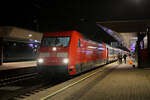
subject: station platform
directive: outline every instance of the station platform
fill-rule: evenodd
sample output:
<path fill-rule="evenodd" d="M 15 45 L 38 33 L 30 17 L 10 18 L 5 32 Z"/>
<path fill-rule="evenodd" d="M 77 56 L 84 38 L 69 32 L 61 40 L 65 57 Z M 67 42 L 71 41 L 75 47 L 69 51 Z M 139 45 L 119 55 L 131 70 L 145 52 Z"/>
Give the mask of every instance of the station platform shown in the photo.
<path fill-rule="evenodd" d="M 111 64 L 104 66 L 106 67 L 99 68 L 90 72 L 84 74 L 67 81 L 52 87 L 43 90 L 27 96 L 23 99 L 20 100 L 150 100 L 150 69 L 143 69 L 133 68 L 132 65 L 128 64 L 123 64 L 113 63 Z"/>
<path fill-rule="evenodd" d="M 36 61 L 24 61 L 22 62 L 15 62 L 3 63 L 2 67 L 1 65 L 0 67 L 0 71 L 6 70 L 17 69 L 23 68 L 32 67 L 36 66 Z"/>

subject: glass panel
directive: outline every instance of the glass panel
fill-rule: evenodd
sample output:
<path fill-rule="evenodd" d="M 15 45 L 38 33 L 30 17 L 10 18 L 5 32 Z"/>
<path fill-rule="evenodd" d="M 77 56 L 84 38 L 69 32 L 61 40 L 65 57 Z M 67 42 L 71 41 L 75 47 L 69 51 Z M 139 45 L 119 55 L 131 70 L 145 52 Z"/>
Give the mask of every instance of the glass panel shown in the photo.
<path fill-rule="evenodd" d="M 78 41 L 78 47 L 80 47 L 80 38 Z"/>
<path fill-rule="evenodd" d="M 70 37 L 45 37 L 42 42 L 42 46 L 61 46 L 65 47 L 69 45 Z"/>

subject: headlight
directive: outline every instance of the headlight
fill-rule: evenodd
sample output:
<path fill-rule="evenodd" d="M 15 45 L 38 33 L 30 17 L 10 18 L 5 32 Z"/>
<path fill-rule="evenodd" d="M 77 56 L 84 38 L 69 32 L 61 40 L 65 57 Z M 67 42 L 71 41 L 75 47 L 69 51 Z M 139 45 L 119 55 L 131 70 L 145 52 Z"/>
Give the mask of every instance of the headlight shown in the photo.
<path fill-rule="evenodd" d="M 66 59 L 63 59 L 63 61 L 66 65 L 69 61 L 68 58 L 64 58 Z"/>
<path fill-rule="evenodd" d="M 52 50 L 55 51 L 58 49 L 55 47 L 53 47 Z"/>
<path fill-rule="evenodd" d="M 38 63 L 43 63 L 44 61 L 41 57 L 39 60 L 38 58 Z"/>

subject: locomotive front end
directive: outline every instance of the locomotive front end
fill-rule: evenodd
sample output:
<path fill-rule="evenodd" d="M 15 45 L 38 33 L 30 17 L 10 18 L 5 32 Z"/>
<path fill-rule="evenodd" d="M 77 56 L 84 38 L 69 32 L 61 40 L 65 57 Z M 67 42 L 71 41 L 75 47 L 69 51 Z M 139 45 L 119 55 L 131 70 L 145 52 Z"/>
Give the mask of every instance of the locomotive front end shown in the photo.
<path fill-rule="evenodd" d="M 60 75 L 66 75 L 70 74 L 68 73 L 69 57 L 69 48 L 70 36 L 48 36 L 43 38 L 39 52 L 38 58 L 37 60 L 38 70 L 41 74 L 45 74 L 54 76 L 62 74 Z"/>

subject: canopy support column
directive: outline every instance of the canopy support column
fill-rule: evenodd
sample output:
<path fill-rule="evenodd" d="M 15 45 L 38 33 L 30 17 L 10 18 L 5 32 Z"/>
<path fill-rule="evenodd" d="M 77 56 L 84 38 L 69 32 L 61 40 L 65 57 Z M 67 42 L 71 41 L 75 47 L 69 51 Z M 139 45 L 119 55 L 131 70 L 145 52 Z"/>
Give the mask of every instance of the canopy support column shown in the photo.
<path fill-rule="evenodd" d="M 0 67 L 3 63 L 3 38 L 0 38 Z"/>

